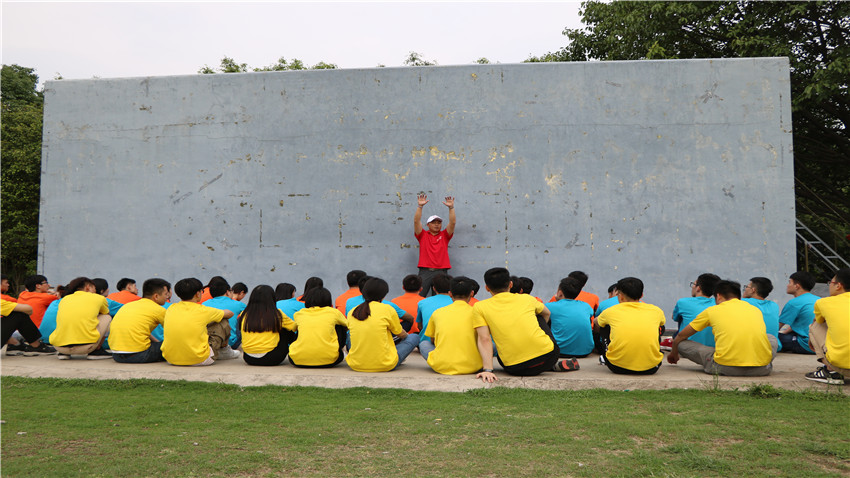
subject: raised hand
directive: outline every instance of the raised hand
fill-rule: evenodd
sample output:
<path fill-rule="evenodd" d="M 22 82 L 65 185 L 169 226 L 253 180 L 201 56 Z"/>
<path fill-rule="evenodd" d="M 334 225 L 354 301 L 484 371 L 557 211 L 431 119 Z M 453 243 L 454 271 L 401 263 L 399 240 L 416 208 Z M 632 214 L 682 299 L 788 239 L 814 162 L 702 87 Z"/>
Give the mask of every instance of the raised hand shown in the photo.
<path fill-rule="evenodd" d="M 418 206 L 422 207 L 428 203 L 428 199 L 426 194 L 420 194 L 417 196 Z"/>
<path fill-rule="evenodd" d="M 455 201 L 454 197 L 450 196 L 447 196 L 443 202 L 444 205 L 451 209 L 452 208 L 454 207 L 454 201 Z"/>

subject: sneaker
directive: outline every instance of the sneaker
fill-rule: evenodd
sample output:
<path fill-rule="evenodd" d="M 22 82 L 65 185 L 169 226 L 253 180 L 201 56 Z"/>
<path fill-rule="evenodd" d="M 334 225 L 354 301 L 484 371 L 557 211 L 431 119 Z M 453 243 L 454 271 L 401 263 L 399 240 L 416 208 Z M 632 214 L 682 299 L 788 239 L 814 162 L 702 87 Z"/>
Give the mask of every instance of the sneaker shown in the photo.
<path fill-rule="evenodd" d="M 672 349 L 672 341 L 673 341 L 671 337 L 666 338 L 660 342 L 660 350 L 663 351 L 671 351 Z"/>
<path fill-rule="evenodd" d="M 813 381 L 835 385 L 844 385 L 844 377 L 840 373 L 833 371 L 829 371 L 824 365 L 813 372 L 806 373 L 805 378 Z"/>
<path fill-rule="evenodd" d="M 217 360 L 225 360 L 236 359 L 240 357 L 239 351 L 233 350 L 229 345 L 218 350 Z"/>
<path fill-rule="evenodd" d="M 23 353 L 24 357 L 25 356 L 52 355 L 57 353 L 56 349 L 49 345 L 42 342 L 38 347 L 34 347 L 28 344 L 25 349 Z"/>
<path fill-rule="evenodd" d="M 91 360 L 112 359 L 112 353 L 107 351 L 100 347 L 87 355 L 86 359 Z"/>
<path fill-rule="evenodd" d="M 23 355 L 27 347 L 27 345 L 23 343 L 17 344 L 6 344 L 6 354 L 4 355 L 11 356 L 18 356 Z"/>
<path fill-rule="evenodd" d="M 553 370 L 559 372 L 565 372 L 577 370 L 579 369 L 579 364 L 577 358 L 568 358 L 563 360 L 559 360 L 554 367 Z"/>
<path fill-rule="evenodd" d="M 72 357 L 68 354 L 57 353 L 57 358 L 60 360 L 70 360 L 71 358 Z"/>

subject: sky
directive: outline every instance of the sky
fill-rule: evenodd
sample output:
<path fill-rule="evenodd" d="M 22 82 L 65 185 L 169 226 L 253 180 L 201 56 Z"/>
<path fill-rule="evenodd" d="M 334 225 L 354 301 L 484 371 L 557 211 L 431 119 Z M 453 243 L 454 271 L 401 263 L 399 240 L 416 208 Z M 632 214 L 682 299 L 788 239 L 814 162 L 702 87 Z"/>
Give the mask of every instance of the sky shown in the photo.
<path fill-rule="evenodd" d="M 516 63 L 566 46 L 565 28 L 581 28 L 578 2 L 240 2 L 19 2 L 2 0 L 2 63 L 34 68 L 42 83 L 59 75 L 66 79 L 106 78 L 194 74 L 205 65 L 217 67 L 224 55 L 255 68 L 274 64 L 279 57 L 300 59 L 309 66 L 322 61 L 344 68 L 400 67 L 411 51 L 441 65 L 469 64 L 484 56 L 494 63 Z"/>

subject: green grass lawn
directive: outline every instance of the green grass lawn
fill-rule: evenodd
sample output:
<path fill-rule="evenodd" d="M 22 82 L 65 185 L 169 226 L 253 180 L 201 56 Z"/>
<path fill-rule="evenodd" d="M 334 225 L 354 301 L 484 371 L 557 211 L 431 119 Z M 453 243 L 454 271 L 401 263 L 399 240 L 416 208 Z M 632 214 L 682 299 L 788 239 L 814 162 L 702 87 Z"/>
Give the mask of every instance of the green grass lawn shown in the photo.
<path fill-rule="evenodd" d="M 359 476 L 847 476 L 850 471 L 850 399 L 839 387 L 825 393 L 781 391 L 761 385 L 743 392 L 710 390 L 616 391 L 543 391 L 499 388 L 461 393 L 425 392 L 360 388 L 343 390 L 270 386 L 245 388 L 231 385 L 150 380 L 73 380 L 2 377 L 2 476 L 12 476 Z"/>

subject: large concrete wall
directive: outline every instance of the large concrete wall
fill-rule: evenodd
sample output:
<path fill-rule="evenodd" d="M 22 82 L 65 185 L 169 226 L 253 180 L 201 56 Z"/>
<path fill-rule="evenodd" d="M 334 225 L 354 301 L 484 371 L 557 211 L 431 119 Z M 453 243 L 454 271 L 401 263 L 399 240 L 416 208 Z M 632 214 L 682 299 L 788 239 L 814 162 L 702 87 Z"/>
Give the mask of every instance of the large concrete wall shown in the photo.
<path fill-rule="evenodd" d="M 590 273 L 589 289 L 603 296 L 609 283 L 632 274 L 646 282 L 646 299 L 670 312 L 676 299 L 689 293 L 688 282 L 705 270 L 744 281 L 755 274 L 771 277 L 780 287 L 773 298 L 782 301 L 781 286 L 795 264 L 793 174 L 788 60 L 783 58 L 754 59 L 565 63 L 282 72 L 48 82 L 46 86 L 39 269 L 54 282 L 64 282 L 81 273 L 116 280 L 121 277 L 207 278 L 219 274 L 249 284 L 291 282 L 300 288 L 309 275 L 322 276 L 334 295 L 344 290 L 344 273 L 356 267 L 388 279 L 395 294 L 405 273 L 415 272 L 418 250 L 411 230 L 417 192 L 431 195 L 424 214 L 446 214 L 441 196 L 457 196 L 458 227 L 450 251 L 455 273 L 481 279 L 485 269 L 499 265 L 536 280 L 535 294 L 548 300 L 560 278 L 576 268 Z"/>

